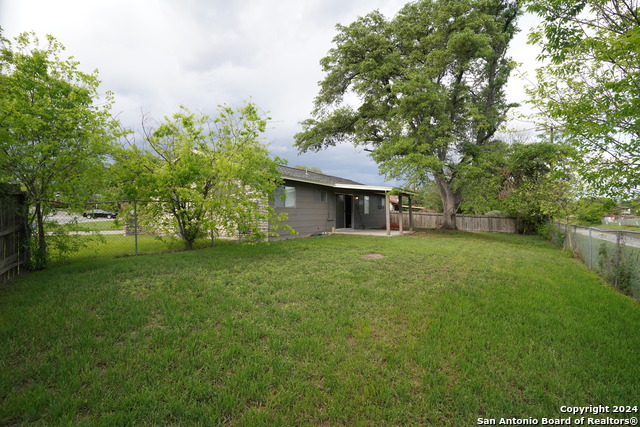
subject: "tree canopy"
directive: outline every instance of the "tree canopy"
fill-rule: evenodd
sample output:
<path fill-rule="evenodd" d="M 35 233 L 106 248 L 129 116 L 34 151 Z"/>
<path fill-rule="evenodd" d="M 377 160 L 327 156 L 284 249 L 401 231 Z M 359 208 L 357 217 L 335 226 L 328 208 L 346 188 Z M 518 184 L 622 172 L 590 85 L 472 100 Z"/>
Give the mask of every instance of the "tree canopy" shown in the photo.
<path fill-rule="evenodd" d="M 580 185 L 573 172 L 573 164 L 574 151 L 569 145 L 553 143 L 546 141 L 531 143 L 513 143 L 507 150 L 508 154 L 499 174 L 501 181 L 499 196 L 502 211 L 519 219 L 520 227 L 523 232 L 537 232 L 552 220 L 562 220 L 567 221 L 575 212 L 575 201 L 579 195 Z"/>
<path fill-rule="evenodd" d="M 538 85 L 530 91 L 544 118 L 548 119 L 580 150 L 583 159 L 581 173 L 596 190 L 615 196 L 627 194 L 640 186 L 640 13 L 638 0 L 590 0 L 578 2 L 571 0 L 532 0 L 527 2 L 529 10 L 543 18 L 541 25 L 531 34 L 530 42 L 542 46 L 542 56 L 549 64 L 537 70 Z"/>
<path fill-rule="evenodd" d="M 157 127 L 145 131 L 145 150 L 133 144 L 120 150 L 116 157 L 117 162 L 112 169 L 122 196 L 130 200 L 140 199 L 146 224 L 170 233 L 175 233 L 184 240 L 187 249 L 191 249 L 196 239 L 212 231 L 213 235 L 242 233 L 257 239 L 264 239 L 268 231 L 261 225 L 269 222 L 271 230 L 277 229 L 279 219 L 267 202 L 272 199 L 281 180 L 277 167 L 278 159 L 271 159 L 266 146 L 258 141 L 267 123 L 252 102 L 237 109 L 220 105 L 217 118 L 213 119 L 206 115 L 193 113 L 185 108 L 170 117 L 166 117 Z"/>
<path fill-rule="evenodd" d="M 35 267 L 44 267 L 47 262 L 47 246 L 44 223 L 50 200 L 57 194 L 61 194 L 67 202 L 83 203 L 95 189 L 91 185 L 100 174 L 116 125 L 110 115 L 111 95 L 100 97 L 97 71 L 90 74 L 80 71 L 78 62 L 61 56 L 64 48 L 55 38 L 48 36 L 44 47 L 33 33 L 22 33 L 12 42 L 4 38 L 0 33 L 0 177 L 6 180 L 20 183 L 26 194 L 37 236 L 34 242 Z"/>
<path fill-rule="evenodd" d="M 506 55 L 507 47 L 516 31 L 515 23 L 519 13 L 517 2 L 496 0 L 419 1 L 405 5 L 394 19 L 387 19 L 376 10 L 347 26 L 338 25 L 335 46 L 321 62 L 325 74 L 312 114 L 314 118 L 303 121 L 303 131 L 296 135 L 296 145 L 301 151 L 318 150 L 343 142 L 372 147 L 372 157 L 387 176 L 418 182 L 431 178 L 437 183 L 445 210 L 444 228 L 455 228 L 455 213 L 461 201 L 462 174 L 461 167 L 472 163 L 477 152 L 490 142 L 511 106 L 505 101 L 504 88 L 513 65 Z"/>
<path fill-rule="evenodd" d="M 575 148 L 563 143 L 553 143 L 543 139 L 539 141 L 511 142 L 496 141 L 474 158 L 474 165 L 465 169 L 466 183 L 462 191 L 464 200 L 460 208 L 463 213 L 479 215 L 494 214 L 507 215 L 519 219 L 519 228 L 524 233 L 540 231 L 549 220 L 565 220 L 574 213 L 575 201 L 580 195 L 581 185 L 575 173 Z"/>

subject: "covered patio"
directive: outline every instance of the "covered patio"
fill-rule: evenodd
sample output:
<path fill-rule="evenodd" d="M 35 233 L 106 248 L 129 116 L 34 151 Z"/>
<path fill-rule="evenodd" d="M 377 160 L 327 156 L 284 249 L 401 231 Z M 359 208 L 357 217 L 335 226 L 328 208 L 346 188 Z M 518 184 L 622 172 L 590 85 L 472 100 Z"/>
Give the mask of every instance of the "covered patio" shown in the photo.
<path fill-rule="evenodd" d="M 344 234 L 379 235 L 387 235 L 385 236 L 412 234 L 414 227 L 413 209 L 409 208 L 409 229 L 405 233 L 403 221 L 399 221 L 397 231 L 391 229 L 391 213 L 392 205 L 390 197 L 393 193 L 397 198 L 400 209 L 403 205 L 403 199 L 407 197 L 409 207 L 412 207 L 412 193 L 405 191 L 399 191 L 390 187 L 346 184 L 336 184 L 335 186 L 338 197 L 345 196 L 351 198 L 357 203 L 361 196 L 374 195 L 382 198 L 384 210 L 384 229 L 368 227 L 363 224 L 357 228 L 354 223 L 341 221 L 340 216 L 344 208 L 344 203 L 337 203 L 336 223 L 336 227 L 332 229 L 332 232 Z M 382 226 L 382 220 L 378 224 Z M 357 204 L 353 204 L 355 205 L 357 210 Z"/>

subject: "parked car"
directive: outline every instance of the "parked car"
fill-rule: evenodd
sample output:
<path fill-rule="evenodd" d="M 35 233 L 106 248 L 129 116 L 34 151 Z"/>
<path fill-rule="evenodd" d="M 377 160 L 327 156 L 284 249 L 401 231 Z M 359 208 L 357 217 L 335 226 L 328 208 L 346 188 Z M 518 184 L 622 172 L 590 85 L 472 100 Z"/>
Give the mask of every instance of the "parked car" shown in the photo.
<path fill-rule="evenodd" d="M 87 211 L 83 213 L 83 217 L 90 218 L 105 218 L 109 219 L 117 217 L 117 213 L 109 211 L 98 209 L 92 209 L 94 210 Z"/>

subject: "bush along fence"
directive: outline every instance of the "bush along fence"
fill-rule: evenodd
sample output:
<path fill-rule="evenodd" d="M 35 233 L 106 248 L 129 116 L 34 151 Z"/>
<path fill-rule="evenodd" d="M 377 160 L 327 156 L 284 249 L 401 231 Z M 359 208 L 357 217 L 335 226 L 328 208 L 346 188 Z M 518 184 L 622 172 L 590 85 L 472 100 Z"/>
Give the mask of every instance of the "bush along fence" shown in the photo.
<path fill-rule="evenodd" d="M 29 259 L 28 231 L 27 222 L 27 214 L 25 202 L 25 195 L 19 191 L 19 187 L 15 185 L 2 184 L 0 187 L 0 283 L 4 283 L 21 273 L 25 269 Z"/>
<path fill-rule="evenodd" d="M 456 215 L 456 225 L 459 230 L 468 231 L 490 232 L 511 233 L 517 233 L 518 229 L 518 224 L 516 218 L 507 218 L 490 216 L 468 215 Z M 435 213 L 413 212 L 414 228 L 431 229 L 439 228 L 443 221 L 443 213 Z M 409 212 L 402 212 L 403 228 L 408 229 L 409 225 Z M 397 212 L 391 214 L 391 221 L 399 224 L 401 214 Z"/>
<path fill-rule="evenodd" d="M 570 249 L 592 269 L 596 271 L 621 292 L 640 300 L 640 232 L 620 230 L 612 230 L 555 223 L 550 234 L 550 239 L 557 244 Z"/>

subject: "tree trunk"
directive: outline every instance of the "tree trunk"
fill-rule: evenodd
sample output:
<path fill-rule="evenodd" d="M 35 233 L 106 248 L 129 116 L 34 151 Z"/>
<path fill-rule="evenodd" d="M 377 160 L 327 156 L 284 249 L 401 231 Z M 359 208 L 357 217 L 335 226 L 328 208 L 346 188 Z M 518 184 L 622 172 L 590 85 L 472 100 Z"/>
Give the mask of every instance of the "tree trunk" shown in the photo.
<path fill-rule="evenodd" d="M 44 221 L 44 217 L 43 210 L 41 202 L 37 202 L 35 205 L 36 220 L 37 232 L 37 247 L 35 257 L 35 269 L 45 269 L 47 262 L 47 248 L 45 236 Z"/>
<path fill-rule="evenodd" d="M 456 221 L 456 212 L 460 203 L 460 198 L 458 193 L 452 190 L 449 184 L 446 180 L 440 178 L 436 178 L 436 182 L 438 186 L 443 206 L 443 221 L 440 227 L 441 229 L 450 230 L 457 230 Z"/>
<path fill-rule="evenodd" d="M 185 250 L 192 250 L 193 248 L 193 243 L 195 239 L 192 232 L 188 227 L 188 226 L 183 224 L 185 223 L 180 221 L 178 222 L 179 226 L 179 233 L 180 237 L 184 240 L 185 246 Z"/>

